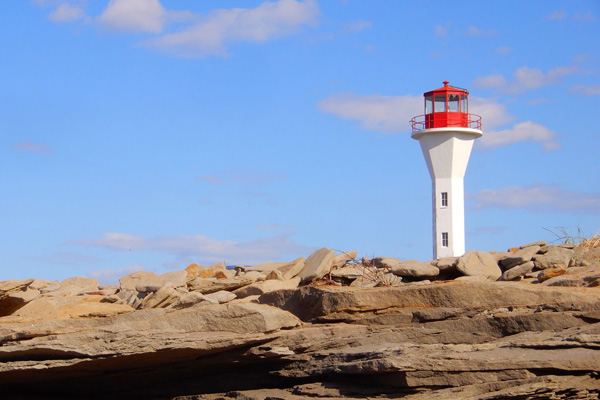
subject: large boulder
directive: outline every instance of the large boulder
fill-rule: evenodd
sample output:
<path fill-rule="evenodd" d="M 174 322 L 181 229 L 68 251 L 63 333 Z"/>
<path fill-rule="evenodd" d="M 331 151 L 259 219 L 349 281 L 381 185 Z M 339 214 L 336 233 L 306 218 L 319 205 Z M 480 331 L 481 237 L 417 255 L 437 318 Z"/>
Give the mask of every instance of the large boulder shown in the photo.
<path fill-rule="evenodd" d="M 240 288 L 234 291 L 233 294 L 235 294 L 237 298 L 243 298 L 254 295 L 261 295 L 276 290 L 293 289 L 297 288 L 300 282 L 300 278 L 296 277 L 288 280 L 267 280 L 251 284 Z"/>
<path fill-rule="evenodd" d="M 512 268 L 518 265 L 531 261 L 534 256 L 541 248 L 541 246 L 532 244 L 526 247 L 520 249 L 514 253 L 511 253 L 500 261 L 500 264 L 507 270 Z"/>
<path fill-rule="evenodd" d="M 589 286 L 595 281 L 600 278 L 600 265 L 593 265 L 595 266 L 577 267 L 568 268 L 565 273 L 551 278 L 543 282 L 542 284 L 548 286 L 561 286 L 582 287 Z"/>
<path fill-rule="evenodd" d="M 129 274 L 123 277 L 119 280 L 121 291 L 136 291 L 136 287 L 140 282 L 144 282 L 149 280 L 149 279 L 157 277 L 156 273 L 148 271 L 138 271 Z"/>
<path fill-rule="evenodd" d="M 496 280 L 501 277 L 502 273 L 495 259 L 490 253 L 478 251 L 469 251 L 460 257 L 456 267 L 458 271 L 467 276 L 484 276 L 490 280 Z"/>
<path fill-rule="evenodd" d="M 502 275 L 501 279 L 509 281 L 519 279 L 523 276 L 532 271 L 534 267 L 534 264 L 531 260 L 522 264 L 513 267 L 505 271 Z"/>

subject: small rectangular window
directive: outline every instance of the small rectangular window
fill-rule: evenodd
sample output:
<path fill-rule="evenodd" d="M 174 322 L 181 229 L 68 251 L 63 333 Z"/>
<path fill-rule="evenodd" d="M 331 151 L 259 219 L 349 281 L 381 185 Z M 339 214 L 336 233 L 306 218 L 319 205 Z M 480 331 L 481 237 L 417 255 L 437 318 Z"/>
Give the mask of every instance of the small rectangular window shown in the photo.
<path fill-rule="evenodd" d="M 459 112 L 459 100 L 460 96 L 457 94 L 450 94 L 448 97 L 448 111 L 451 112 Z"/>
<path fill-rule="evenodd" d="M 442 232 L 442 247 L 448 247 L 449 245 L 448 232 Z"/>
<path fill-rule="evenodd" d="M 433 111 L 433 96 L 427 96 L 425 99 L 425 114 L 431 114 Z"/>
<path fill-rule="evenodd" d="M 448 193 L 446 192 L 442 192 L 441 195 L 441 207 L 447 207 L 448 205 Z"/>
<path fill-rule="evenodd" d="M 445 112 L 446 110 L 446 95 L 435 95 L 435 108 L 434 110 L 436 113 L 441 112 Z"/>

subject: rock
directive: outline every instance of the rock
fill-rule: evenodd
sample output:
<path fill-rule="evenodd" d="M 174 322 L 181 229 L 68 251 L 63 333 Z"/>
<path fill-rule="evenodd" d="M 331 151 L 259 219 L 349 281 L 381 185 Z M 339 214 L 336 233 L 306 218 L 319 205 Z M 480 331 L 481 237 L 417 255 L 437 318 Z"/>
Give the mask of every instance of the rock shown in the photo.
<path fill-rule="evenodd" d="M 266 275 L 272 271 L 289 263 L 287 262 L 266 262 L 268 263 L 263 263 L 252 266 L 246 267 L 243 268 L 245 272 L 256 271 L 254 272 L 259 272 L 265 275 Z"/>
<path fill-rule="evenodd" d="M 537 253 L 541 248 L 541 246 L 532 244 L 522 248 L 501 260 L 500 264 L 507 270 L 527 262 L 531 261 L 532 259 Z"/>
<path fill-rule="evenodd" d="M 136 284 L 135 289 L 139 292 L 154 292 L 158 291 L 162 287 L 170 285 L 174 288 L 178 288 L 182 289 L 186 288 L 187 279 L 188 273 L 184 270 L 182 271 L 174 271 L 165 273 L 160 275 L 147 278 L 148 279 L 141 280 Z"/>
<path fill-rule="evenodd" d="M 305 265 L 305 261 L 306 261 L 304 257 L 301 257 L 293 261 L 285 264 L 276 269 L 281 272 L 284 279 L 285 280 L 291 279 L 295 277 L 304 269 Z"/>
<path fill-rule="evenodd" d="M 68 286 L 89 287 L 93 287 L 97 290 L 99 285 L 97 280 L 95 279 L 86 278 L 82 277 L 75 277 L 71 278 L 68 278 L 62 281 L 60 285 L 61 288 Z"/>
<path fill-rule="evenodd" d="M 237 297 L 234 293 L 227 291 L 222 290 L 217 292 L 211 293 L 204 296 L 210 299 L 214 300 L 218 303 L 221 304 L 229 302 L 237 298 Z"/>
<path fill-rule="evenodd" d="M 365 268 L 357 265 L 348 265 L 343 267 L 332 270 L 332 278 L 351 279 L 355 279 L 363 276 Z"/>
<path fill-rule="evenodd" d="M 357 250 L 352 250 L 354 251 L 346 252 L 342 253 L 335 256 L 332 262 L 332 267 L 335 268 L 340 268 L 348 262 L 353 260 L 356 258 L 357 254 Z"/>
<path fill-rule="evenodd" d="M 140 309 L 153 308 L 166 308 L 179 302 L 182 294 L 176 290 L 172 284 L 164 284 L 159 289 L 145 297 L 141 302 L 139 306 Z"/>
<path fill-rule="evenodd" d="M 301 279 L 301 283 L 306 283 L 320 279 L 326 275 L 330 271 L 335 253 L 336 252 L 325 247 L 313 252 L 306 261 L 304 267 L 298 275 Z"/>
<path fill-rule="evenodd" d="M 379 287 L 384 286 L 388 286 L 395 287 L 404 285 L 404 282 L 402 282 L 402 277 L 390 272 L 391 273 L 385 273 L 378 284 L 376 285 Z"/>
<path fill-rule="evenodd" d="M 232 291 L 255 282 L 255 280 L 243 277 L 238 277 L 218 280 L 213 278 L 203 279 L 198 278 L 188 283 L 188 289 L 191 291 L 197 291 L 203 294 L 209 294 L 224 290 Z"/>
<path fill-rule="evenodd" d="M 564 274 L 549 279 L 542 283 L 543 285 L 550 286 L 560 286 L 583 287 L 587 286 L 596 280 L 600 278 L 600 265 L 593 265 L 595 266 L 581 267 L 576 267 L 568 268 Z"/>
<path fill-rule="evenodd" d="M 111 317 L 123 314 L 128 314 L 136 311 L 131 307 L 126 305 L 95 302 L 82 302 L 74 304 L 67 304 L 57 309 L 57 318 L 104 318 Z"/>
<path fill-rule="evenodd" d="M 123 277 L 119 280 L 121 291 L 136 291 L 136 287 L 138 283 L 149 280 L 149 279 L 157 277 L 157 273 L 146 271 L 138 271 L 129 274 Z"/>
<path fill-rule="evenodd" d="M 519 249 L 524 249 L 528 247 L 543 247 L 547 245 L 547 242 L 542 240 L 543 241 L 538 241 L 520 246 Z M 528 259 L 527 261 L 529 261 Z"/>
<path fill-rule="evenodd" d="M 206 305 L 219 304 L 219 301 L 215 299 L 209 297 L 209 295 L 204 295 L 198 292 L 191 292 L 187 293 L 179 294 L 180 297 L 174 302 L 163 308 L 183 309 L 186 308 L 199 305 Z M 156 295 L 157 291 L 154 295 Z"/>
<path fill-rule="evenodd" d="M 262 281 L 266 280 L 266 275 L 260 272 L 251 270 L 251 271 L 244 272 L 241 276 L 246 279 L 253 281 Z"/>
<path fill-rule="evenodd" d="M 204 278 L 210 277 L 212 275 L 216 272 L 214 269 L 194 263 L 185 268 L 187 276 L 187 281 L 193 280 L 199 277 Z"/>
<path fill-rule="evenodd" d="M 400 263 L 392 268 L 391 272 L 397 276 L 412 277 L 433 277 L 438 275 L 440 271 L 438 268 L 428 263 L 413 260 L 409 260 Z"/>
<path fill-rule="evenodd" d="M 60 285 L 58 281 L 52 281 L 36 279 L 33 279 L 31 283 L 28 287 L 31 289 L 41 290 L 51 285 Z"/>
<path fill-rule="evenodd" d="M 441 271 L 448 271 L 455 270 L 458 261 L 458 257 L 444 257 L 437 260 L 432 260 L 430 263 L 435 266 Z"/>
<path fill-rule="evenodd" d="M 300 282 L 300 278 L 296 277 L 289 280 L 282 281 L 276 280 L 267 280 L 259 282 L 242 287 L 238 289 L 233 292 L 238 298 L 242 298 L 254 295 L 261 295 L 276 290 L 293 289 L 297 288 Z"/>
<path fill-rule="evenodd" d="M 396 268 L 401 266 L 402 262 L 400 259 L 389 257 L 376 257 L 378 258 L 374 258 L 367 263 L 362 263 L 366 265 L 371 265 L 371 264 L 379 268 L 386 268 L 392 270 Z"/>
<path fill-rule="evenodd" d="M 537 275 L 537 279 L 540 283 L 548 280 L 555 277 L 563 275 L 566 271 L 566 267 L 564 265 L 558 264 L 556 267 L 550 268 L 543 270 Z"/>
<path fill-rule="evenodd" d="M 536 267 L 540 269 L 553 268 L 560 264 L 565 266 L 569 264 L 571 258 L 574 254 L 573 250 L 560 247 L 556 246 L 548 246 L 544 248 L 545 253 L 536 255 L 533 259 Z"/>
<path fill-rule="evenodd" d="M 524 276 L 528 273 L 532 271 L 534 267 L 534 264 L 531 260 L 522 264 L 515 266 L 510 269 L 506 270 L 502 275 L 501 280 L 509 281 L 518 279 Z"/>
<path fill-rule="evenodd" d="M 502 272 L 498 266 L 493 256 L 486 252 L 473 251 L 469 251 L 459 258 L 457 265 L 457 270 L 463 274 L 469 276 L 474 276 L 478 275 L 487 277 L 490 280 L 497 280 L 502 274 Z"/>
<path fill-rule="evenodd" d="M 28 288 L 34 280 L 30 279 L 28 280 L 12 280 L 0 282 L 0 317 L 10 315 L 28 303 L 41 293 L 37 290 Z"/>
<path fill-rule="evenodd" d="M 577 259 L 581 262 L 587 263 L 589 265 L 595 265 L 600 264 L 600 247 L 596 247 L 582 253 Z"/>
<path fill-rule="evenodd" d="M 266 276 L 266 280 L 278 280 L 282 281 L 285 280 L 280 270 L 274 269 Z"/>

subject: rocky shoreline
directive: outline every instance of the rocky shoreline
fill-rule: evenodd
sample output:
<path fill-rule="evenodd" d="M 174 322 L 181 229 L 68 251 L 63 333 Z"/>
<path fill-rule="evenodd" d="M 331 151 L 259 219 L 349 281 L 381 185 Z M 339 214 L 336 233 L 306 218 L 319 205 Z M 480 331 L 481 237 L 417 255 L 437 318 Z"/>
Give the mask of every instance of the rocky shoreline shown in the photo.
<path fill-rule="evenodd" d="M 500 253 L 471 251 L 460 257 L 421 262 L 384 257 L 356 259 L 356 251 L 336 255 L 334 251 L 324 247 L 304 259 L 228 269 L 222 264 L 207 266 L 193 264 L 184 270 L 165 273 L 137 272 L 121 278 L 119 285 L 99 285 L 94 279 L 70 278 L 60 282 L 35 279 L 0 281 L 0 385 L 3 399 L 59 399 L 76 398 L 109 399 L 345 399 L 349 398 L 464 399 L 598 399 L 600 392 L 600 248 L 597 241 L 589 245 L 531 243 Z"/>

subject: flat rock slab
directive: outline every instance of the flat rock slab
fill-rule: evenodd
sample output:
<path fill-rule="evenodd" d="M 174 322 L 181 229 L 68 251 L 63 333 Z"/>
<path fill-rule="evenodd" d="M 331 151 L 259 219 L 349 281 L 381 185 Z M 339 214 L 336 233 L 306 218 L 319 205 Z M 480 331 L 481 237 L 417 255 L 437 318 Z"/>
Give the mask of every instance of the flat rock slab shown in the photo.
<path fill-rule="evenodd" d="M 303 269 L 298 275 L 303 283 L 310 282 L 322 278 L 330 271 L 335 254 L 335 251 L 325 247 L 313 252 L 306 261 Z"/>
<path fill-rule="evenodd" d="M 183 271 L 175 271 L 169 272 L 156 276 L 150 277 L 147 279 L 141 280 L 136 284 L 135 289 L 139 292 L 155 292 L 164 286 L 171 285 L 175 288 L 185 288 L 187 280 L 188 275 L 186 271 L 182 270 Z"/>
<path fill-rule="evenodd" d="M 341 312 L 352 313 L 371 311 L 377 309 L 397 308 L 418 309 L 439 307 L 444 308 L 489 309 L 509 306 L 513 307 L 518 306 L 536 307 L 546 304 L 567 310 L 600 310 L 600 291 L 590 288 L 582 292 L 566 288 L 551 288 L 540 285 L 533 285 L 510 282 L 471 282 L 451 281 L 446 283 L 417 286 L 385 287 L 364 289 L 349 287 L 317 287 L 305 286 L 295 290 L 286 290 L 273 292 L 262 295 L 259 299 L 260 303 L 275 306 L 291 312 L 304 321 L 309 321 L 318 317 Z"/>
<path fill-rule="evenodd" d="M 400 263 L 392 268 L 392 273 L 398 276 L 409 277 L 433 277 L 439 275 L 440 270 L 436 267 L 428 263 L 413 260 L 409 260 Z"/>
<path fill-rule="evenodd" d="M 585 287 L 589 285 L 599 279 L 600 279 L 600 265 L 594 265 L 596 266 L 580 267 L 576 267 L 568 268 L 564 274 L 546 280 L 541 284 L 549 286 Z"/>

